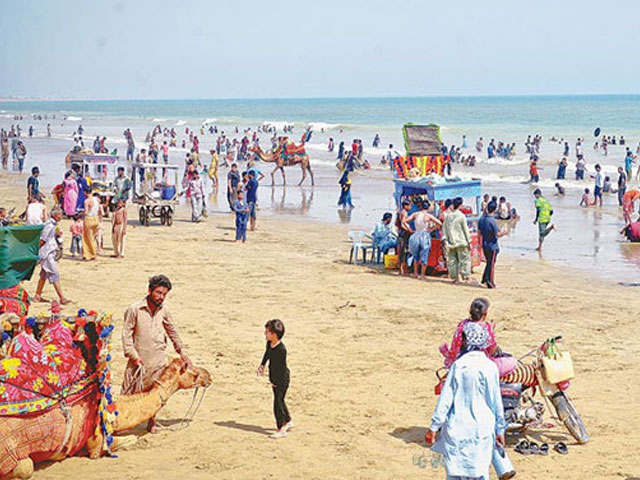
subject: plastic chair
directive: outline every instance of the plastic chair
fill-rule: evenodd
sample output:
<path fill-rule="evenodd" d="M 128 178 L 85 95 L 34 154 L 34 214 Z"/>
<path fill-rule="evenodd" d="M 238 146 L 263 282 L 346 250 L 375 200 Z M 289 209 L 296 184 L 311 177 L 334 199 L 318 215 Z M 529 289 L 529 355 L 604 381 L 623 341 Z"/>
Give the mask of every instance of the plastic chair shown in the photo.
<path fill-rule="evenodd" d="M 367 250 L 372 250 L 372 260 L 373 258 L 373 246 L 370 242 L 365 244 L 365 240 L 371 241 L 372 237 L 368 233 L 361 231 L 350 231 L 348 235 L 352 242 L 352 246 L 351 246 L 349 263 L 357 262 L 359 256 L 359 252 L 362 251 L 362 263 L 366 263 L 366 254 Z"/>

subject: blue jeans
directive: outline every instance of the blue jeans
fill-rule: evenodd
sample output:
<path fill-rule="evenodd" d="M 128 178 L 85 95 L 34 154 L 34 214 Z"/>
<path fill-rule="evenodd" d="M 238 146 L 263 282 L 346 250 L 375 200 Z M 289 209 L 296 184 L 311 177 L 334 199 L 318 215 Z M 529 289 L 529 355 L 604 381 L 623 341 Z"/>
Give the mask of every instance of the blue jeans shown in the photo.
<path fill-rule="evenodd" d="M 18 156 L 18 162 L 19 170 L 22 174 L 22 172 L 24 168 L 24 162 L 25 158 L 21 156 Z"/>
<path fill-rule="evenodd" d="M 236 240 L 246 241 L 246 235 L 248 213 L 236 213 Z"/>

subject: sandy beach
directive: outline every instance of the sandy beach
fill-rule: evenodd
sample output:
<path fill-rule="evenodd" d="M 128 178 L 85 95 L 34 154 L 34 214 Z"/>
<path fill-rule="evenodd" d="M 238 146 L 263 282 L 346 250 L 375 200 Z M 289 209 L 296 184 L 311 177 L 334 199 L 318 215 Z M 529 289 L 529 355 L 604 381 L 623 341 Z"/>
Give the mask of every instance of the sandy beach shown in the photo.
<path fill-rule="evenodd" d="M 338 479 L 444 478 L 444 469 L 419 468 L 412 463 L 414 455 L 430 455 L 422 440 L 436 401 L 434 372 L 442 362 L 437 346 L 449 340 L 458 321 L 464 318 L 472 298 L 483 295 L 491 300 L 490 317 L 497 321 L 497 340 L 504 350 L 520 356 L 553 335 L 562 335 L 574 359 L 577 375 L 568 391 L 592 436 L 589 444 L 579 447 L 562 427 L 533 431 L 528 437 L 552 443 L 562 439 L 569 444 L 569 455 L 523 456 L 508 450 L 520 478 L 535 479 L 629 478 L 640 475 L 634 444 L 640 437 L 640 415 L 636 409 L 640 368 L 635 361 L 640 345 L 637 314 L 640 304 L 636 290 L 562 270 L 547 263 L 500 256 L 495 277 L 501 288 L 495 291 L 455 285 L 436 279 L 421 282 L 369 267 L 348 264 L 347 226 L 287 220 L 273 216 L 260 219 L 258 232 L 249 232 L 247 244 L 233 244 L 233 220 L 231 214 L 213 213 L 205 223 L 192 224 L 186 210 L 180 209 L 173 227 L 139 227 L 137 220 L 130 220 L 125 260 L 105 256 L 90 264 L 67 258 L 69 221 L 64 220 L 65 257 L 59 264 L 64 291 L 73 301 L 66 314 L 82 307 L 113 312 L 117 316 L 113 365 L 116 383 L 120 382 L 125 364 L 120 339 L 122 316 L 127 306 L 145 295 L 147 278 L 156 273 L 168 274 L 174 285 L 167 302 L 192 361 L 210 370 L 214 380 L 194 421 L 188 429 L 142 435 L 137 445 L 119 453 L 117 459 L 74 458 L 39 468 L 37 479 L 63 479 L 79 475 L 86 479 L 125 478 L 259 479 L 263 478 Z M 267 379 L 254 374 L 264 349 L 263 324 L 274 317 L 283 320 L 292 378 L 287 401 L 297 427 L 283 441 L 267 438 L 274 428 L 271 391 Z M 2 175 L 0 181 L 2 205 L 23 207 L 25 177 Z M 158 416 L 163 425 L 174 425 L 185 414 L 192 393 L 179 391 Z M 33 295 L 38 272 L 25 286 Z M 44 311 L 46 304 L 33 304 L 32 313 Z M 105 236 L 106 255 L 111 255 L 111 241 Z M 52 299 L 53 289 L 47 285 L 44 295 Z M 130 206 L 129 219 L 138 217 Z"/>

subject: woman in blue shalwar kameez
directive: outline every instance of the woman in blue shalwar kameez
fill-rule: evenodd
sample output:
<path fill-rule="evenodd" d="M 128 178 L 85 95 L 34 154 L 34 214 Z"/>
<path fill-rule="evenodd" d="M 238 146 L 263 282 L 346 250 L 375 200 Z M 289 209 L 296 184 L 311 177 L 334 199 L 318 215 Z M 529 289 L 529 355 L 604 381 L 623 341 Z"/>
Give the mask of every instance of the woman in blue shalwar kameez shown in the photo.
<path fill-rule="evenodd" d="M 496 443 L 504 446 L 505 423 L 497 367 L 481 350 L 488 343 L 488 332 L 477 324 L 469 323 L 464 329 L 466 351 L 453 364 L 448 374 L 425 438 L 428 445 L 433 444 L 432 450 L 444 455 L 447 474 L 447 480 L 489 480 L 489 468 Z M 441 430 L 441 435 L 433 445 L 437 430 Z"/>

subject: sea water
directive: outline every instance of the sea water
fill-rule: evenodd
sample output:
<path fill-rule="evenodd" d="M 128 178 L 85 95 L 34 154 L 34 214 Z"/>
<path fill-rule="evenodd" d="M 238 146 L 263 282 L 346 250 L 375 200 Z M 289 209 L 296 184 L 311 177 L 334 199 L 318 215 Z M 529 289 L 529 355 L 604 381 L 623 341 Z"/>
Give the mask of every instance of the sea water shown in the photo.
<path fill-rule="evenodd" d="M 36 164 L 40 165 L 44 185 L 52 185 L 60 181 L 64 169 L 63 158 L 72 145 L 73 134 L 80 123 L 85 128 L 84 143 L 89 148 L 95 135 L 106 136 L 108 149 L 118 148 L 123 157 L 126 143 L 122 133 L 125 128 L 132 128 L 137 148 L 143 148 L 145 135 L 156 125 L 176 129 L 180 145 L 187 128 L 195 130 L 201 141 L 201 152 L 207 152 L 214 144 L 216 136 L 206 130 L 212 124 L 232 138 L 242 138 L 245 128 L 255 129 L 264 124 L 276 126 L 280 134 L 284 125 L 295 126 L 290 136 L 297 142 L 308 127 L 314 132 L 307 146 L 316 177 L 316 187 L 293 188 L 300 178 L 299 167 L 287 168 L 288 187 L 269 187 L 271 165 L 260 166 L 266 175 L 260 190 L 260 214 L 293 215 L 319 221 L 351 223 L 354 229 L 371 229 L 385 211 L 394 211 L 392 173 L 378 162 L 391 143 L 398 152 L 404 152 L 401 128 L 405 122 L 440 124 L 444 144 L 460 146 L 465 134 L 467 146 L 462 155 L 476 155 L 478 162 L 475 168 L 454 165 L 454 174 L 464 178 L 483 179 L 483 190 L 492 195 L 505 196 L 521 215 L 521 220 L 500 243 L 503 252 L 537 261 L 532 186 L 523 184 L 528 176 L 528 157 L 523 144 L 528 135 L 542 134 L 539 186 L 554 205 L 554 219 L 559 229 L 546 238 L 542 259 L 598 276 L 620 281 L 639 281 L 640 246 L 626 244 L 618 234 L 623 220 L 614 195 L 605 198 L 605 208 L 580 209 L 577 205 L 583 188 L 594 186 L 589 176 L 597 162 L 616 185 L 616 170 L 623 162 L 626 147 L 635 151 L 640 141 L 640 95 L 618 96 L 520 96 L 498 97 L 396 98 L 185 100 L 104 100 L 0 101 L 0 126 L 6 128 L 19 122 L 28 150 L 27 169 Z M 347 149 L 355 137 L 363 140 L 365 156 L 375 168 L 354 174 L 352 191 L 356 209 L 350 212 L 337 210 L 336 203 L 338 195 L 336 153 L 327 152 L 327 140 L 332 137 L 336 146 L 343 140 Z M 554 197 L 555 172 L 562 153 L 562 140 L 570 144 L 565 198 Z M 611 146 L 607 156 L 593 149 L 593 131 L 597 126 L 607 135 L 625 136 L 626 146 Z M 490 139 L 507 143 L 516 142 L 516 156 L 510 159 L 487 159 L 486 148 Z M 572 180 L 575 160 L 575 142 L 578 137 L 585 139 L 583 146 L 588 168 L 585 182 Z M 187 149 L 176 148 L 170 150 L 170 162 L 182 165 Z M 211 208 L 225 209 L 224 195 L 210 199 Z M 485 149 L 478 154 L 473 147 L 478 137 L 483 137 Z M 269 146 L 269 134 L 260 134 L 261 146 Z M 375 133 L 381 137 L 379 149 L 371 146 Z M 46 139 L 46 123 L 51 123 L 53 139 Z M 35 138 L 26 138 L 29 124 L 35 127 Z M 31 114 L 57 117 L 33 121 Z M 12 119 L 17 113 L 25 116 L 21 122 Z M 199 128 L 204 125 L 205 135 L 200 135 Z M 279 173 L 275 184 L 281 184 Z"/>

